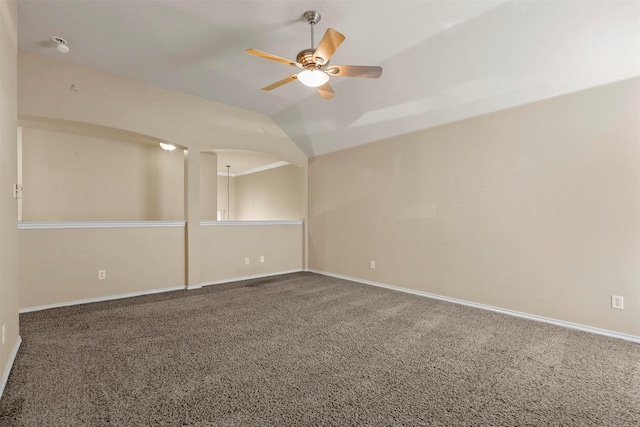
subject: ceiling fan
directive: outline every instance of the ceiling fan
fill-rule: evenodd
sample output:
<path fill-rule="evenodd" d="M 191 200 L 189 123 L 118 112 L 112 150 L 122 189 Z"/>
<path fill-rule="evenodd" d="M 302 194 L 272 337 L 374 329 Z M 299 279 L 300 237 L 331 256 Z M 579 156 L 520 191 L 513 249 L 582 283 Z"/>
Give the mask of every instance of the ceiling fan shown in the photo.
<path fill-rule="evenodd" d="M 304 19 L 311 27 L 311 48 L 302 50 L 297 54 L 296 62 L 251 48 L 246 50 L 246 53 L 290 65 L 304 70 L 263 88 L 261 90 L 269 91 L 292 81 L 297 80 L 309 87 L 317 87 L 320 94 L 324 99 L 331 99 L 336 95 L 328 81 L 331 76 L 377 78 L 381 76 L 383 69 L 379 66 L 353 66 L 329 65 L 330 58 L 344 40 L 345 36 L 332 28 L 328 28 L 318 46 L 314 50 L 314 27 L 321 19 L 321 13 L 311 10 L 304 13 Z"/>

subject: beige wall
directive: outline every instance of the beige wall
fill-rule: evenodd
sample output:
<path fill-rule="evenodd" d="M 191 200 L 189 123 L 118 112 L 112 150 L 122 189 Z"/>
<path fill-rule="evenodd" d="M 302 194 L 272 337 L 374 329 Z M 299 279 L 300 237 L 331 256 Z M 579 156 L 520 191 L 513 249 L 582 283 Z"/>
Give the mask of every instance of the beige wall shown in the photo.
<path fill-rule="evenodd" d="M 217 165 L 217 155 L 214 153 L 201 153 L 201 161 L 200 174 L 201 178 L 200 189 L 200 220 L 217 220 L 218 188 Z"/>
<path fill-rule="evenodd" d="M 20 272 L 20 309 L 31 309 L 130 294 L 141 293 L 184 286 L 186 273 L 185 254 L 185 228 L 178 226 L 153 227 L 38 229 L 23 229 L 19 231 Z M 206 284 L 245 277 L 262 276 L 304 269 L 302 260 L 303 224 L 233 225 L 217 225 L 201 226 L 202 234 L 196 254 L 199 258 L 198 282 L 191 285 Z M 98 270 L 106 270 L 107 280 L 98 280 Z M 245 256 L 250 258 L 250 264 L 244 264 Z M 260 263 L 260 256 L 265 256 L 265 263 Z"/>
<path fill-rule="evenodd" d="M 306 193 L 305 168 L 289 164 L 284 166 L 244 175 L 232 176 L 228 180 L 226 175 L 218 175 L 218 207 L 231 215 L 224 220 L 239 221 L 268 220 L 299 220 L 305 218 L 305 197 Z M 230 197 L 228 202 L 227 195 L 228 191 Z M 226 187 L 229 180 L 230 188 Z M 231 210 L 227 205 L 229 201 Z"/>
<path fill-rule="evenodd" d="M 235 197 L 235 186 L 236 178 L 232 176 L 227 177 L 226 173 L 225 175 L 218 175 L 217 185 L 218 209 L 226 211 L 224 220 L 229 220 L 231 221 L 236 220 Z M 231 208 L 229 211 L 229 205 Z"/>
<path fill-rule="evenodd" d="M 202 244 L 202 282 L 206 284 L 235 278 L 267 275 L 291 271 L 298 271 L 304 269 L 302 261 L 303 228 L 302 224 L 264 225 L 227 225 L 220 223 L 215 225 L 204 226 Z M 265 262 L 260 264 L 260 256 L 264 256 Z M 249 264 L 244 263 L 245 257 L 249 257 Z M 249 246 L 244 242 L 252 242 Z"/>
<path fill-rule="evenodd" d="M 301 224 L 294 236 L 286 229 L 281 236 L 272 236 L 281 225 L 268 225 L 249 233 L 241 227 L 227 232 L 218 232 L 213 242 L 207 227 L 200 227 L 200 221 L 214 219 L 218 196 L 215 149 L 263 150 L 268 146 L 268 153 L 293 163 L 306 166 L 307 160 L 301 150 L 266 116 L 159 88 L 22 51 L 19 55 L 20 122 L 23 126 L 24 172 L 29 200 L 25 199 L 23 229 L 19 231 L 20 273 L 20 307 L 24 309 L 182 286 L 198 287 L 201 283 L 236 278 L 233 274 L 261 275 L 305 268 L 301 261 Z M 186 227 L 30 229 L 29 221 L 137 221 L 186 219 Z M 220 248 L 232 247 L 243 257 L 258 249 L 268 262 L 237 271 L 225 263 L 210 262 Z M 174 143 L 183 149 L 168 153 L 158 149 L 157 140 Z M 107 280 L 97 280 L 98 269 L 107 269 Z M 80 89 L 77 93 L 68 89 L 71 83 Z"/>
<path fill-rule="evenodd" d="M 22 119 L 54 119 L 93 124 L 133 132 L 176 144 L 182 147 L 202 151 L 217 149 L 243 149 L 268 153 L 296 165 L 305 165 L 308 161 L 304 154 L 268 116 L 193 96 L 164 89 L 114 75 L 20 50 L 18 60 L 21 75 L 18 82 L 20 95 L 19 114 Z M 72 84 L 78 88 L 78 92 L 68 90 Z"/>
<path fill-rule="evenodd" d="M 305 191 L 304 168 L 293 165 L 287 165 L 263 171 L 235 177 L 235 220 L 298 220 L 305 217 L 304 206 L 304 195 Z"/>
<path fill-rule="evenodd" d="M 171 227 L 123 228 L 43 229 L 19 230 L 20 272 L 20 308 L 25 309 L 91 299 L 185 286 L 185 227 Z M 106 280 L 98 280 L 98 270 L 106 270 Z"/>
<path fill-rule="evenodd" d="M 0 345 L 0 394 L 4 387 L 4 381 L 8 375 L 10 367 L 10 361 L 19 336 L 18 313 L 18 257 L 17 244 L 18 240 L 17 229 L 17 201 L 13 199 L 11 189 L 17 178 L 17 93 L 16 89 L 17 69 L 17 10 L 15 1 L 0 0 L 0 190 L 0 250 L 0 324 L 6 328 L 5 342 Z"/>
<path fill-rule="evenodd" d="M 639 176 L 640 118 L 639 109 L 640 79 L 636 78 L 446 125 L 311 159 L 309 167 L 309 268 L 614 331 L 640 337 L 640 183 Z M 610 309 L 610 294 L 625 296 L 624 311 Z M 375 270 L 368 268 L 371 259 L 377 262 Z"/>
<path fill-rule="evenodd" d="M 156 144 L 143 144 L 23 127 L 22 131 L 23 177 L 24 192 L 22 217 L 24 221 L 129 221 L 184 220 L 184 188 L 183 155 L 181 150 L 164 151 Z"/>

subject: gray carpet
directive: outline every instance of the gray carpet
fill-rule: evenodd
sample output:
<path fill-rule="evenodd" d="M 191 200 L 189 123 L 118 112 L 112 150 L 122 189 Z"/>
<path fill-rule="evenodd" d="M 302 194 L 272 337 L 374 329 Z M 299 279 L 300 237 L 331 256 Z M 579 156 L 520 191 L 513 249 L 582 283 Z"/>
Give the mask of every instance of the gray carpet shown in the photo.
<path fill-rule="evenodd" d="M 36 312 L 20 315 L 23 342 L 0 404 L 1 426 L 159 425 L 184 426 L 456 425 L 594 425 L 611 426 L 640 425 L 640 345 L 619 340 L 407 294 L 308 273 L 297 273 L 270 278 L 212 286 L 194 291 L 182 291 Z"/>

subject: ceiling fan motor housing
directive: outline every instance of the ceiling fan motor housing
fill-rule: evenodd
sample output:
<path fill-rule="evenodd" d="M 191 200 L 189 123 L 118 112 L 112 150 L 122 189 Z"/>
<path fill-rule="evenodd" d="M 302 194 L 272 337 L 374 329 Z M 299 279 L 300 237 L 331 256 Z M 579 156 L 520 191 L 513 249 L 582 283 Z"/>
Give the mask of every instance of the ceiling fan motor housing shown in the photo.
<path fill-rule="evenodd" d="M 316 62 L 317 57 L 314 60 L 314 55 L 317 49 L 305 49 L 298 53 L 296 58 L 296 62 L 302 65 L 306 69 L 318 69 L 322 66 L 327 64 L 322 64 L 323 61 Z"/>

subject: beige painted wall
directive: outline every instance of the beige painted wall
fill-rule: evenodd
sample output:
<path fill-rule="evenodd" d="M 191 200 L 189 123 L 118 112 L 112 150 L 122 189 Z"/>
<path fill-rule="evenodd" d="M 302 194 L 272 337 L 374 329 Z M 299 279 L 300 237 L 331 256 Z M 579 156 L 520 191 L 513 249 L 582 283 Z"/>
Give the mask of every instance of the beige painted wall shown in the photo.
<path fill-rule="evenodd" d="M 203 151 L 215 149 L 243 149 L 268 153 L 297 165 L 307 165 L 307 157 L 268 116 L 189 95 L 164 89 L 114 75 L 20 50 L 18 58 L 20 73 L 18 84 L 20 93 L 19 114 L 21 118 L 40 118 L 66 120 L 109 127 L 137 133 L 176 144 L 182 147 Z M 78 88 L 78 92 L 68 90 L 72 84 Z"/>
<path fill-rule="evenodd" d="M 184 286 L 185 282 L 185 228 L 176 227 L 69 229 L 19 230 L 20 267 L 20 308 L 24 309 L 49 305 Z M 106 280 L 98 280 L 98 270 L 106 269 Z"/>
<path fill-rule="evenodd" d="M 218 175 L 217 185 L 218 209 L 226 211 L 224 220 L 228 220 L 231 221 L 236 220 L 235 195 L 235 185 L 236 179 L 234 176 Z"/>
<path fill-rule="evenodd" d="M 636 78 L 422 131 L 311 159 L 309 177 L 309 268 L 422 291 L 632 335 L 640 336 L 640 151 L 640 79 Z M 610 309 L 610 294 L 625 296 L 624 311 Z M 377 262 L 375 270 L 368 268 L 371 259 Z"/>
<path fill-rule="evenodd" d="M 0 345 L 0 379 L 9 374 L 9 363 L 19 336 L 18 313 L 18 257 L 17 244 L 18 240 L 17 225 L 17 202 L 12 196 L 11 188 L 16 181 L 17 173 L 17 93 L 16 89 L 17 73 L 17 10 L 15 1 L 0 0 L 0 190 L 0 250 L 0 324 L 6 328 L 5 342 Z M 0 393 L 4 385 L 0 382 Z"/>
<path fill-rule="evenodd" d="M 224 220 L 239 221 L 266 220 L 297 220 L 305 218 L 305 197 L 306 193 L 305 168 L 292 165 L 288 165 L 280 167 L 239 176 L 231 176 L 228 180 L 226 175 L 218 175 L 218 207 L 231 215 Z M 230 184 L 230 189 L 227 188 L 227 180 Z M 227 199 L 227 192 L 229 192 L 229 201 Z M 226 206 L 229 202 L 231 209 Z"/>
<path fill-rule="evenodd" d="M 185 227 L 164 226 L 138 228 L 24 229 L 19 231 L 20 272 L 20 309 L 27 309 L 135 293 L 140 293 L 184 286 L 186 270 L 185 259 Z M 276 224 L 262 225 L 251 224 L 247 225 L 228 225 L 202 226 L 199 253 L 198 285 L 252 276 L 260 276 L 303 269 L 302 258 L 303 224 Z M 98 280 L 98 269 L 107 271 L 107 280 Z M 249 265 L 244 263 L 245 256 L 250 258 Z M 261 256 L 265 257 L 264 264 L 259 262 Z"/>
<path fill-rule="evenodd" d="M 241 227 L 228 232 L 218 232 L 213 242 L 207 227 L 200 227 L 200 220 L 214 219 L 218 196 L 214 149 L 268 150 L 269 154 L 306 167 L 307 157 L 268 117 L 187 95 L 161 89 L 61 61 L 21 52 L 18 61 L 21 123 L 27 131 L 23 142 L 28 152 L 24 154 L 25 176 L 36 177 L 47 190 L 30 196 L 40 202 L 39 209 L 25 206 L 24 221 L 72 220 L 76 221 L 186 219 L 188 227 L 121 228 L 20 230 L 20 307 L 25 308 L 113 296 L 185 285 L 197 287 L 201 282 L 237 278 L 233 274 L 262 274 L 301 269 L 301 224 L 293 239 L 288 228 L 275 238 L 272 224 L 249 233 Z M 210 255 L 231 245 L 242 255 L 260 249 L 268 262 L 235 272 L 232 266 L 211 261 Z M 94 185 L 85 194 L 109 206 L 87 206 L 88 196 L 77 200 L 75 193 L 67 194 L 63 204 L 55 182 L 61 185 L 76 181 Z M 163 174 L 163 182 L 180 187 L 180 191 L 170 191 L 171 199 L 148 188 L 154 181 L 144 169 Z M 172 142 L 187 151 L 166 153 L 150 142 L 158 140 Z M 81 216 L 55 216 L 50 214 L 52 204 L 65 213 L 83 211 Z M 162 207 L 155 216 L 139 210 L 151 202 Z M 133 182 L 131 192 L 124 201 L 120 192 L 123 181 Z M 107 281 L 97 281 L 98 269 L 107 269 Z M 169 165 L 158 165 L 159 159 L 172 159 Z M 47 215 L 34 216 L 27 212 L 48 211 Z M 71 83 L 80 89 L 77 93 L 68 89 Z M 68 146 L 66 154 L 58 149 L 62 145 Z M 124 164 L 135 166 L 120 171 Z M 104 167 L 109 162 L 119 167 Z M 75 158 L 68 159 L 69 150 Z"/>
<path fill-rule="evenodd" d="M 218 188 L 217 165 L 218 160 L 216 153 L 201 153 L 201 161 L 200 174 L 201 178 L 200 187 L 200 220 L 217 220 Z"/>
<path fill-rule="evenodd" d="M 203 283 L 219 282 L 229 279 L 254 276 L 259 276 L 291 271 L 298 271 L 304 269 L 302 261 L 303 228 L 302 224 L 285 225 L 225 225 L 221 223 L 216 225 L 203 226 L 202 251 L 202 273 L 201 277 Z M 265 256 L 265 262 L 260 264 L 260 256 Z M 249 258 L 249 264 L 244 263 L 245 256 Z M 249 245 L 244 243 L 249 241 L 253 243 Z"/>
<path fill-rule="evenodd" d="M 298 220 L 305 218 L 304 205 L 304 195 L 305 191 L 304 168 L 293 165 L 287 165 L 272 169 L 235 177 L 235 220 Z"/>
<path fill-rule="evenodd" d="M 22 137 L 24 197 L 23 202 L 23 221 L 129 221 L 184 220 L 184 188 L 183 155 L 181 150 L 164 151 L 157 145 L 134 143 L 46 130 L 22 127 Z"/>

